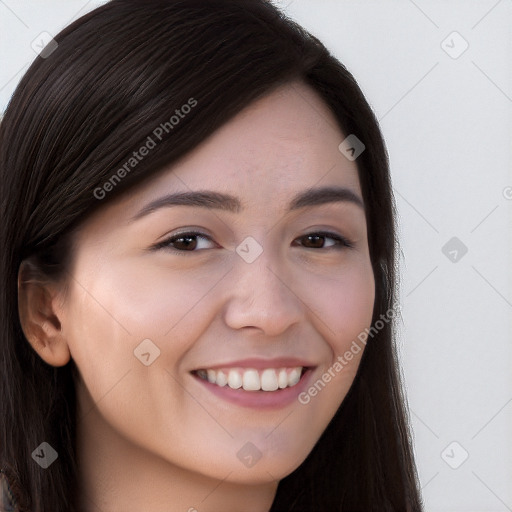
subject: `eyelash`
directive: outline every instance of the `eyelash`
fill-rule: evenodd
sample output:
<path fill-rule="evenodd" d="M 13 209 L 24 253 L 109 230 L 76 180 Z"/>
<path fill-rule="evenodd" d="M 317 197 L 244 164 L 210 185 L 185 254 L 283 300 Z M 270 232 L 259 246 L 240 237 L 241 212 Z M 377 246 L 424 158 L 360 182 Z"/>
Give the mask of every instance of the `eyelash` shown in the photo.
<path fill-rule="evenodd" d="M 170 247 L 170 244 L 180 239 L 185 238 L 197 237 L 211 241 L 211 238 L 207 235 L 201 232 L 192 231 L 190 232 L 185 232 L 174 235 L 153 246 L 154 250 L 164 249 L 173 252 L 171 253 L 181 254 L 189 252 L 199 252 L 205 249 L 188 251 L 181 249 L 177 249 Z M 298 238 L 297 240 L 311 236 L 318 236 L 324 238 L 331 238 L 337 242 L 337 246 L 331 246 L 324 248 L 317 248 L 319 249 L 305 247 L 307 249 L 311 249 L 316 250 L 320 249 L 327 250 L 333 249 L 334 250 L 341 250 L 345 248 L 353 248 L 353 243 L 344 237 L 335 233 L 324 231 L 320 231 L 318 232 L 314 232 L 308 233 Z"/>

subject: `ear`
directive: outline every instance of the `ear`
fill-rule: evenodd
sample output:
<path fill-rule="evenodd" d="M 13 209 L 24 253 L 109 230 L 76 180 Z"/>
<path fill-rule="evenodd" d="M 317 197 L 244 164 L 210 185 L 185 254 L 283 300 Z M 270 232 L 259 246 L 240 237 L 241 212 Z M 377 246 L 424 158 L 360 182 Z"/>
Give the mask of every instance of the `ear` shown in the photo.
<path fill-rule="evenodd" d="M 42 359 L 51 366 L 63 366 L 70 361 L 70 353 L 68 345 L 62 334 L 61 321 L 62 313 L 58 305 L 60 290 L 57 284 L 41 278 L 32 262 L 25 260 L 21 263 L 18 273 L 18 309 L 22 330 L 27 340 Z"/>

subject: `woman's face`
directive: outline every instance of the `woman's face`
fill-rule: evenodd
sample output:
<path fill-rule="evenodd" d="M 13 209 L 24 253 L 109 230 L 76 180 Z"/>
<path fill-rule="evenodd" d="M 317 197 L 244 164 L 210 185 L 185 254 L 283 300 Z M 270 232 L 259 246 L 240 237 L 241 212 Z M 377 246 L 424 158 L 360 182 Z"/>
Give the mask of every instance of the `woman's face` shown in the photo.
<path fill-rule="evenodd" d="M 334 365 L 371 322 L 374 302 L 374 278 L 370 261 L 364 209 L 356 164 L 341 153 L 337 146 L 345 139 L 328 108 L 308 86 L 297 82 L 284 86 L 250 106 L 178 163 L 119 200 L 106 205 L 85 221 L 78 236 L 68 295 L 60 314 L 62 333 L 83 380 L 79 387 L 80 427 L 84 439 L 93 432 L 96 439 L 121 439 L 138 453 L 196 473 L 233 482 L 259 483 L 283 478 L 300 465 L 312 449 L 343 400 L 355 376 L 362 350 L 333 372 Z M 167 195 L 202 193 L 194 199 L 166 200 Z M 313 193 L 325 187 L 339 188 L 338 193 Z M 316 392 L 307 392 L 318 380 Z"/>

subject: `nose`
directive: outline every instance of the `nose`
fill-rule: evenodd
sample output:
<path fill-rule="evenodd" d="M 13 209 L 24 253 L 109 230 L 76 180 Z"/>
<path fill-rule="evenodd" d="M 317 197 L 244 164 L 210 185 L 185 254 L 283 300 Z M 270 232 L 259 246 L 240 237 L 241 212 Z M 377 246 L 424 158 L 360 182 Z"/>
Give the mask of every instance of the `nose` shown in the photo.
<path fill-rule="evenodd" d="M 232 329 L 253 328 L 270 337 L 280 335 L 305 318 L 306 314 L 306 307 L 296 290 L 298 287 L 292 276 L 291 270 L 286 268 L 285 264 L 277 265 L 275 258 L 272 258 L 268 251 L 264 251 L 255 261 L 249 263 L 236 256 L 233 270 L 226 284 L 229 288 L 224 314 L 225 323 Z"/>

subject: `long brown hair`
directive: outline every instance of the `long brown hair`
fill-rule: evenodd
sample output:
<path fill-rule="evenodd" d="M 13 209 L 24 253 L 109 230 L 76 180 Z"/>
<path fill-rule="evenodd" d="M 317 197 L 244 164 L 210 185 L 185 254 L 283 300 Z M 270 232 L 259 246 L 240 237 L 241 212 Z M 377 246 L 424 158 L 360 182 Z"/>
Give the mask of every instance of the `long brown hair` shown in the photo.
<path fill-rule="evenodd" d="M 80 18 L 57 35 L 51 49 L 37 58 L 19 83 L 0 124 L 1 219 L 0 234 L 0 462 L 21 512 L 77 512 L 76 395 L 77 367 L 72 359 L 65 367 L 50 367 L 36 354 L 22 334 L 17 305 L 17 280 L 20 263 L 29 257 L 37 274 L 47 279 L 64 279 L 71 256 L 73 232 L 88 215 L 186 154 L 254 100 L 297 78 L 309 84 L 332 110 L 344 135 L 355 134 L 367 147 L 356 161 L 366 209 L 370 255 L 376 282 L 374 323 L 396 305 L 396 255 L 395 216 L 386 150 L 376 118 L 352 75 L 318 40 L 265 0 L 114 0 Z M 343 403 L 308 457 L 294 472 L 280 481 L 271 511 L 413 511 L 422 509 L 408 423 L 390 321 L 369 338 L 355 379 Z M 199 104 L 102 199 L 97 193 L 158 125 L 168 120 L 175 108 L 184 104 L 195 97 Z M 45 470 L 34 463 L 30 454 L 45 440 L 58 451 L 58 461 Z"/>

